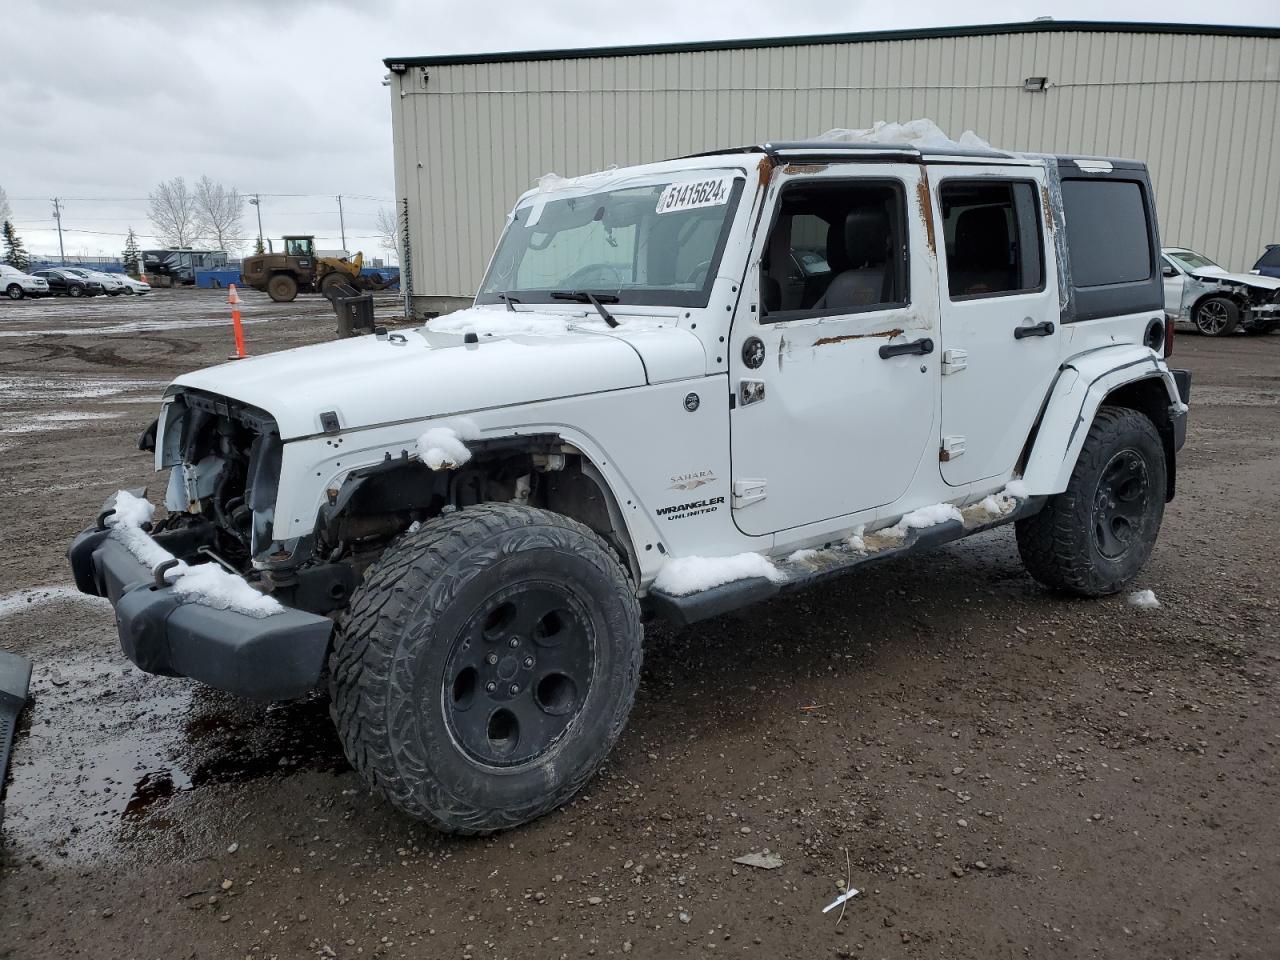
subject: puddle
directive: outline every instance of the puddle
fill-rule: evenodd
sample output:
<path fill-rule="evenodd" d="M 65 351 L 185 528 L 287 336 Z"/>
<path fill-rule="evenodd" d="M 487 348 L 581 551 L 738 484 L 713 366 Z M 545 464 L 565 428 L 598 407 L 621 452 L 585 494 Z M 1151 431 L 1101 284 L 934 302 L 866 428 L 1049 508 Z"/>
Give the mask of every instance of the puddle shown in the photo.
<path fill-rule="evenodd" d="M 159 391 L 167 387 L 167 381 L 143 379 L 48 376 L 41 377 L 0 375 L 0 402 L 23 401 L 62 401 L 82 399 L 99 399 L 137 390 L 145 389 Z"/>
<path fill-rule="evenodd" d="M 40 433 L 62 429 L 72 429 L 88 421 L 98 421 L 116 419 L 125 416 L 119 412 L 97 412 L 64 411 L 53 413 L 30 413 L 24 414 L 22 423 L 0 428 L 0 435 L 14 435 Z"/>
<path fill-rule="evenodd" d="M 231 326 L 232 321 L 228 318 L 213 319 L 171 320 L 145 320 L 129 321 L 108 325 L 16 330 L 0 330 L 0 338 L 24 338 L 50 336 L 93 337 L 145 332 L 156 332 L 224 326 Z M 259 318 L 243 318 L 242 323 L 246 325 L 301 318 L 310 318 L 310 314 L 300 314 L 295 316 L 278 316 Z"/>
<path fill-rule="evenodd" d="M 122 856 L 135 842 L 154 843 L 166 834 L 190 835 L 201 828 L 199 807 L 174 807 L 182 798 L 195 797 L 200 790 L 283 777 L 304 769 L 339 773 L 349 769 L 328 715 L 327 697 L 267 705 L 235 699 L 188 680 L 148 676 L 127 663 L 117 649 L 101 654 L 82 652 L 34 663 L 29 707 L 20 720 L 5 803 L 4 841 L 23 856 L 51 856 L 74 863 Z M 272 789 L 266 782 L 252 789 Z M 182 816 L 168 817 L 177 808 Z"/>

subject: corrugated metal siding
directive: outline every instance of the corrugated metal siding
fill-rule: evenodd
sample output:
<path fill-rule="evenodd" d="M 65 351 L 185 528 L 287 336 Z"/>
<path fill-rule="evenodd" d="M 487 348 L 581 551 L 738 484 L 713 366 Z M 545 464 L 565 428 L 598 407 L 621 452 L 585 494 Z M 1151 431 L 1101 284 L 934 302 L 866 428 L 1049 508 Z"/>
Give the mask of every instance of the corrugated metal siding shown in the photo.
<path fill-rule="evenodd" d="M 849 43 L 558 60 L 412 67 L 392 84 L 397 192 L 409 199 L 413 293 L 418 296 L 472 296 L 513 201 L 545 171 L 567 176 L 722 147 L 812 136 L 834 127 L 865 127 L 876 121 L 931 117 L 953 136 L 968 128 L 1006 149 L 1134 157 L 1148 161 L 1155 184 L 1164 241 L 1194 247 L 1234 269 L 1248 269 L 1268 242 L 1280 242 L 1280 40 L 1256 37 L 1060 32 Z M 1023 79 L 1047 75 L 1052 87 L 1045 93 L 1024 93 Z"/>

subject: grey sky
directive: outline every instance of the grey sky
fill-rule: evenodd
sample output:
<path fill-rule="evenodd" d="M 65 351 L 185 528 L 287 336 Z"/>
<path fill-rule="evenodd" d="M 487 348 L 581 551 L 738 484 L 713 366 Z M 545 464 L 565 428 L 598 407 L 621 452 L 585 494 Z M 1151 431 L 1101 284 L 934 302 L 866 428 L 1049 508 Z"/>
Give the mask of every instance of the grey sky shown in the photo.
<path fill-rule="evenodd" d="M 381 60 L 389 56 L 666 42 L 1025 20 L 1046 14 L 1061 19 L 1151 20 L 1280 26 L 1280 5 L 1273 0 L 1228 0 L 1210 5 L 1139 0 L 1040 0 L 967 5 L 929 0 L 906 4 L 813 0 L 800 4 L 745 0 L 722 4 L 667 0 L 619 3 L 612 0 L 543 0 L 539 3 L 322 0 L 209 0 L 198 5 L 119 3 L 112 13 L 110 0 L 6 1 L 4 53 L 0 60 L 0 183 L 8 191 L 19 230 L 32 252 L 57 253 L 49 196 L 65 197 L 66 252 L 118 255 L 128 226 L 149 234 L 144 198 L 158 181 L 180 174 L 193 181 L 203 173 L 248 193 L 307 195 L 263 197 L 264 231 L 269 237 L 288 232 L 316 233 L 321 246 L 338 247 L 336 194 L 344 194 L 349 249 L 378 252 L 373 223 L 380 202 L 393 198 L 390 114 Z M 906 118 L 854 117 L 851 126 Z M 246 233 L 256 234 L 252 207 L 246 207 Z"/>

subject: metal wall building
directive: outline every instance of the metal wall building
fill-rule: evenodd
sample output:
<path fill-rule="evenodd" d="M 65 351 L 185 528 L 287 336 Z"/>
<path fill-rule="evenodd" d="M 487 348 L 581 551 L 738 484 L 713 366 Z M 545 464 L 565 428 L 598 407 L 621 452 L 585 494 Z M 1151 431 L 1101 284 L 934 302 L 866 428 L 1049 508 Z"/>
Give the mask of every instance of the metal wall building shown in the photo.
<path fill-rule="evenodd" d="M 396 183 L 404 235 L 403 280 L 414 313 L 455 309 L 473 296 L 512 203 L 545 172 L 567 176 L 729 146 L 811 137 L 834 127 L 865 128 L 877 120 L 933 119 L 953 137 L 968 128 L 1003 149 L 1130 157 L 1147 160 L 1156 189 L 1163 242 L 1195 248 L 1232 269 L 1249 269 L 1267 242 L 1280 242 L 1280 29 L 1140 23 L 1041 21 L 1000 25 L 671 45 L 389 59 Z"/>

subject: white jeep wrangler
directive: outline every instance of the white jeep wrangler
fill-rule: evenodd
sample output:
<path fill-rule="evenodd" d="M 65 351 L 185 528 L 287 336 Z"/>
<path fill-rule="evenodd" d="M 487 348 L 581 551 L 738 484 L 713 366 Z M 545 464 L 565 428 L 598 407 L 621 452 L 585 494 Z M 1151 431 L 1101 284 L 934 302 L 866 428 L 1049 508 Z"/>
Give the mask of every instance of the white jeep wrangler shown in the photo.
<path fill-rule="evenodd" d="M 1013 521 L 1027 570 L 1048 587 L 1092 597 L 1121 590 L 1147 562 L 1175 482 L 1175 455 L 1185 439 L 1189 375 L 1169 369 L 1158 235 L 1147 169 L 1140 162 L 820 142 L 768 144 L 543 183 L 517 201 L 473 307 L 410 331 L 342 340 L 200 370 L 176 379 L 142 445 L 168 475 L 163 520 L 139 496 L 121 490 L 68 551 L 78 587 L 113 601 L 124 653 L 144 671 L 185 676 L 252 698 L 292 698 L 327 685 L 335 723 L 353 767 L 397 808 L 448 831 L 475 835 L 523 823 L 567 801 L 599 767 L 625 724 L 639 677 L 645 617 L 685 624 L 852 570 Z"/>

